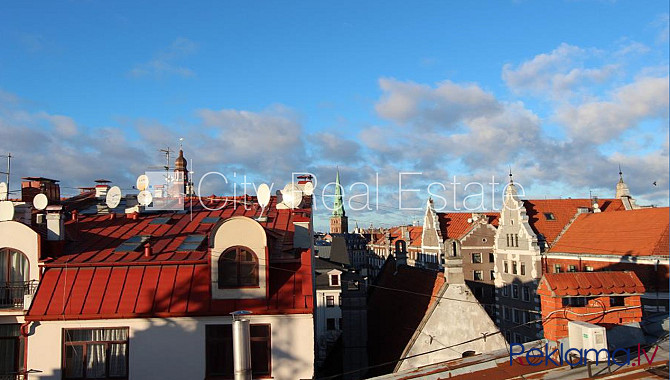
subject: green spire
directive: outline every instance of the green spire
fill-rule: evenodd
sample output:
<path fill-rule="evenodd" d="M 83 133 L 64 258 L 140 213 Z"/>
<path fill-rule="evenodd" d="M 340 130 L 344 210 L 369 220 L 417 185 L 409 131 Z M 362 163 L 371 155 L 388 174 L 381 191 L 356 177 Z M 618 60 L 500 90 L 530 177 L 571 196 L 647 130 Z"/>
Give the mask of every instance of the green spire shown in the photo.
<path fill-rule="evenodd" d="M 338 168 L 336 178 L 336 183 L 335 200 L 334 202 L 332 216 L 345 216 L 345 213 L 343 205 L 343 200 L 340 182 L 339 171 Z"/>

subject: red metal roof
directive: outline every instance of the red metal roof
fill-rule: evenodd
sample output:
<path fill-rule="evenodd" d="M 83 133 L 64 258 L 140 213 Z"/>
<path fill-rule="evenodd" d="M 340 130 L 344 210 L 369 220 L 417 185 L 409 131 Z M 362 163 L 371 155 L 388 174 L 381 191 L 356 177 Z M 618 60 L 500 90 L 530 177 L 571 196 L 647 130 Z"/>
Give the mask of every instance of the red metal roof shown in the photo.
<path fill-rule="evenodd" d="M 137 220 L 125 215 L 80 215 L 78 221 L 69 220 L 65 227 L 69 240 L 58 256 L 44 263 L 45 270 L 26 319 L 30 320 L 119 318 L 209 315 L 224 315 L 235 310 L 244 309 L 260 314 L 293 313 L 311 313 L 312 307 L 311 254 L 309 249 L 293 249 L 294 221 L 309 221 L 310 208 L 294 210 L 276 210 L 276 198 L 272 197 L 270 204 L 265 211 L 269 221 L 259 223 L 265 228 L 268 238 L 268 299 L 217 300 L 211 299 L 208 243 L 195 250 L 181 253 L 177 249 L 186 237 L 192 234 L 210 235 L 217 224 L 201 224 L 204 217 L 219 217 L 221 221 L 234 216 L 256 217 L 261 210 L 250 199 L 248 209 L 228 197 L 228 203 L 224 208 L 225 199 L 203 200 L 210 209 L 223 208 L 215 211 L 205 209 L 197 198 L 187 205 L 187 211 L 193 206 L 193 213 L 165 212 L 139 215 Z M 144 257 L 144 250 L 125 252 L 113 252 L 124 240 L 137 235 L 149 235 L 153 254 L 149 257 Z M 168 224 L 150 224 L 159 217 L 171 217 Z"/>
<path fill-rule="evenodd" d="M 645 288 L 635 273 L 631 271 L 612 271 L 610 272 L 574 272 L 546 274 L 542 278 L 538 287 L 538 294 L 548 296 L 590 296 L 607 295 L 630 294 L 641 294 L 645 292 Z"/>
<path fill-rule="evenodd" d="M 546 242 L 551 246 L 567 224 L 571 221 L 573 217 L 577 214 L 578 208 L 592 208 L 592 199 L 547 199 L 545 200 L 523 200 L 527 215 L 529 219 L 529 224 L 536 234 L 542 234 L 545 238 Z M 598 202 L 600 210 L 604 212 L 625 210 L 624 206 L 620 199 L 600 199 Z M 545 212 L 553 214 L 554 219 L 550 220 L 545 216 Z"/>
<path fill-rule="evenodd" d="M 667 257 L 669 248 L 668 237 L 668 230 L 670 218 L 668 207 L 650 208 L 615 212 L 580 214 L 550 250 L 550 252 L 566 253 L 611 254 L 625 256 L 647 256 L 654 255 Z"/>

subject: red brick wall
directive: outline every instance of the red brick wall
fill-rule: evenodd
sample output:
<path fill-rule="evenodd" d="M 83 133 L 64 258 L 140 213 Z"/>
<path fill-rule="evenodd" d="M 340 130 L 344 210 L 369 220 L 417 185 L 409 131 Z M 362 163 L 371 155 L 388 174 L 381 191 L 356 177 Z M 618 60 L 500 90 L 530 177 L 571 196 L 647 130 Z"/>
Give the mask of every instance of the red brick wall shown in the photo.
<path fill-rule="evenodd" d="M 616 325 L 627 324 L 633 322 L 640 322 L 642 318 L 642 307 L 631 309 L 609 312 L 609 310 L 641 305 L 640 296 L 629 296 L 624 298 L 624 306 L 610 306 L 610 300 L 608 296 L 590 299 L 588 304 L 584 307 L 562 307 L 562 297 L 551 297 L 542 295 L 541 300 L 542 315 L 544 322 L 543 326 L 545 338 L 552 341 L 557 341 L 568 336 L 568 322 L 577 320 L 600 325 Z M 582 314 L 593 313 L 598 313 L 593 315 L 581 316 L 574 313 Z M 558 310 L 570 310 L 571 312 L 556 311 Z"/>

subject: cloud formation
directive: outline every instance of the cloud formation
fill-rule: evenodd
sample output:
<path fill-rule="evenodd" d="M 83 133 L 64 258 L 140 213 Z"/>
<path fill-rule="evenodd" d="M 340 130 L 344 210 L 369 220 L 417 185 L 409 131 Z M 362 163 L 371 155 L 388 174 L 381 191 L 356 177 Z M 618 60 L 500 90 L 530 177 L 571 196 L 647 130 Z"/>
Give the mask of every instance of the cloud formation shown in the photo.
<path fill-rule="evenodd" d="M 174 75 L 184 77 L 190 77 L 195 76 L 195 72 L 188 67 L 182 66 L 178 63 L 181 60 L 197 51 L 198 46 L 195 42 L 183 37 L 178 37 L 166 48 L 158 52 L 151 60 L 137 65 L 130 70 L 129 74 L 134 77 L 151 77 L 158 78 L 170 75 Z"/>

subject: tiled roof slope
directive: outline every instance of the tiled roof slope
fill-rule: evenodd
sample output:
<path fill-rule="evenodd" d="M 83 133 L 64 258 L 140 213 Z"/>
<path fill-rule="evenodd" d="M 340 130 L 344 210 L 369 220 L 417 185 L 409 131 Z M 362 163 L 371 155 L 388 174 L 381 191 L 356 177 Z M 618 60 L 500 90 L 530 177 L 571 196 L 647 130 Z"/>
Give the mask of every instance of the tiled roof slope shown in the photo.
<path fill-rule="evenodd" d="M 460 239 L 473 228 L 473 223 L 467 221 L 472 218 L 472 213 L 458 212 L 450 212 L 448 213 L 437 213 L 441 232 L 443 239 Z M 488 217 L 489 223 L 496 227 L 498 226 L 499 213 L 493 212 L 482 213 Z"/>
<path fill-rule="evenodd" d="M 569 272 L 563 273 L 545 274 L 538 287 L 538 294 L 549 296 L 591 296 L 608 295 L 631 294 L 641 294 L 645 292 L 645 288 L 635 273 L 631 271 L 612 271 L 610 272 Z"/>
<path fill-rule="evenodd" d="M 395 261 L 392 256 L 386 261 L 375 284 L 371 286 L 368 304 L 368 341 L 369 365 L 375 365 L 400 359 L 404 349 L 422 320 L 431 303 L 435 300 L 435 296 L 445 280 L 442 272 L 402 265 L 397 267 Z M 387 366 L 372 369 L 368 376 L 392 372 L 396 363 L 392 363 Z"/>
<path fill-rule="evenodd" d="M 576 219 L 549 251 L 555 253 L 598 254 L 611 254 L 625 256 L 646 256 L 655 255 L 667 257 L 669 248 L 668 243 L 669 207 L 649 208 L 625 211 L 581 214 Z"/>
<path fill-rule="evenodd" d="M 592 199 L 548 199 L 544 200 L 522 200 L 529 218 L 529 223 L 531 227 L 536 234 L 542 234 L 547 242 L 552 245 L 563 229 L 572 219 L 576 214 L 578 208 L 588 208 L 592 207 Z M 618 199 L 600 199 L 598 202 L 600 210 L 604 212 L 624 210 L 623 203 Z M 548 220 L 544 213 L 550 213 L 554 215 L 554 220 Z"/>

